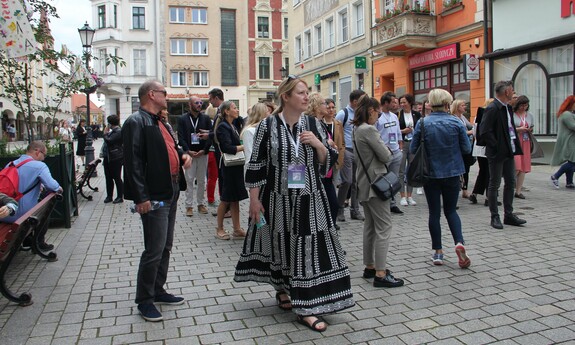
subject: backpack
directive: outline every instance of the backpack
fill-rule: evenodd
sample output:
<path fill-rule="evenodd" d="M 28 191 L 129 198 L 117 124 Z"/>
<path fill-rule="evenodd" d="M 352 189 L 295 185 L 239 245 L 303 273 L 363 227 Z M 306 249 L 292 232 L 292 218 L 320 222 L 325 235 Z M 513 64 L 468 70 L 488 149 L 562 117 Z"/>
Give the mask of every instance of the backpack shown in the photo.
<path fill-rule="evenodd" d="M 3 193 L 17 201 L 21 199 L 24 195 L 31 191 L 38 183 L 35 184 L 23 193 L 20 193 L 18 189 L 19 187 L 19 179 L 18 168 L 23 165 L 33 160 L 32 157 L 21 162 L 17 165 L 14 165 L 14 161 L 10 162 L 8 166 L 0 171 L 0 192 Z"/>

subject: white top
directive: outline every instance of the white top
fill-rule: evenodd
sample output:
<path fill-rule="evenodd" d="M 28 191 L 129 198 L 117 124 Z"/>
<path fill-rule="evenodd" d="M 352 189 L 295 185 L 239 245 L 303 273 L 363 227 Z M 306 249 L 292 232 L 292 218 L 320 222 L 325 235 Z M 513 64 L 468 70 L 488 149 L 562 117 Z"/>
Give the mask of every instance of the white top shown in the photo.
<path fill-rule="evenodd" d="M 254 139 L 256 128 L 255 126 L 251 126 L 246 128 L 242 131 L 241 139 L 244 147 L 244 151 L 246 162 L 246 164 L 244 164 L 244 176 L 247 169 L 248 163 L 251 157 L 253 146 Z"/>

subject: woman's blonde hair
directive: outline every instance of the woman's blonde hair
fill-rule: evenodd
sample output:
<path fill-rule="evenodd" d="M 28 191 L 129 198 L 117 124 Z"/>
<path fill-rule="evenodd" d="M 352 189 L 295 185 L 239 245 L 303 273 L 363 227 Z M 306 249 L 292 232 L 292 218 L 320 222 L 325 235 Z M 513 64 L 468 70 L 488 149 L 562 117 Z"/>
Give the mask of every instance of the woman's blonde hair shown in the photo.
<path fill-rule="evenodd" d="M 308 107 L 305 113 L 308 115 L 316 117 L 318 113 L 318 109 L 319 109 L 321 105 L 325 103 L 324 97 L 320 94 L 316 92 L 313 93 L 309 95 Z"/>
<path fill-rule="evenodd" d="M 458 107 L 462 104 L 463 104 L 467 103 L 463 100 L 459 99 L 455 99 L 451 104 L 450 109 L 450 113 L 454 115 L 456 114 Z"/>
<path fill-rule="evenodd" d="M 246 129 L 257 126 L 267 115 L 268 108 L 265 103 L 258 103 L 253 105 L 247 119 L 247 121 L 240 134 L 240 139 L 243 139 L 243 135 Z"/>
<path fill-rule="evenodd" d="M 294 76 L 288 76 L 279 86 L 276 94 L 278 101 L 278 106 L 272 114 L 282 113 L 285 105 L 284 101 L 282 96 L 285 95 L 289 96 L 295 88 L 299 83 L 303 83 L 307 88 L 308 86 L 306 82 L 298 77 Z"/>
<path fill-rule="evenodd" d="M 446 105 L 449 105 L 453 101 L 453 97 L 450 93 L 443 89 L 436 88 L 429 92 L 428 97 L 431 107 L 433 111 L 443 111 Z"/>

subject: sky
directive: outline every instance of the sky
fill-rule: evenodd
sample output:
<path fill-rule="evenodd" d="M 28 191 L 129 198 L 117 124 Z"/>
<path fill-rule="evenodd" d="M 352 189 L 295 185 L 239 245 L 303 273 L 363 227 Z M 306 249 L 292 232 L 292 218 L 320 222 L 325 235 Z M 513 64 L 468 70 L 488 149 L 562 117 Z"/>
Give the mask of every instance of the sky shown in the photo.
<path fill-rule="evenodd" d="M 82 46 L 79 34 L 77 30 L 83 26 L 87 20 L 90 27 L 94 28 L 94 24 L 92 23 L 91 4 L 90 0 L 46 0 L 56 7 L 59 18 L 52 18 L 50 24 L 52 34 L 55 40 L 55 50 L 59 51 L 62 45 L 65 44 L 71 52 L 77 55 L 81 55 L 82 51 Z"/>

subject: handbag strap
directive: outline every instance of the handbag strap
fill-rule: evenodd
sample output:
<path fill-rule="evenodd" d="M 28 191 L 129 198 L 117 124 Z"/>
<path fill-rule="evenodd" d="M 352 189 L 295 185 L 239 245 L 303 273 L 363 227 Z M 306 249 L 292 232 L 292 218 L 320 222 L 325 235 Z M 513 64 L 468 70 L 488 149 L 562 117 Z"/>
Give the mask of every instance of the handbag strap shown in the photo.
<path fill-rule="evenodd" d="M 355 153 L 359 159 L 365 174 L 367 178 L 370 185 L 372 184 L 372 181 L 367 171 L 366 167 L 357 147 L 355 136 L 355 130 L 352 130 L 353 142 L 355 150 Z M 389 171 L 388 165 L 384 163 L 384 167 L 385 166 L 387 171 Z"/>

